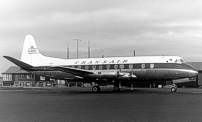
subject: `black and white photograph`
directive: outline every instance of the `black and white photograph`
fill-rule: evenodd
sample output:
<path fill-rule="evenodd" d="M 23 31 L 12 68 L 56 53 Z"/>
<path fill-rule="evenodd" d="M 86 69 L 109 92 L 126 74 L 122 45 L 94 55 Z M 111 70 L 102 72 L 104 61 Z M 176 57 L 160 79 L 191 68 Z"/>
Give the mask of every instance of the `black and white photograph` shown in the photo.
<path fill-rule="evenodd" d="M 174 122 L 202 122 L 202 10 L 202 1 L 198 0 L 193 1 L 189 0 L 0 0 L 0 122 Z"/>

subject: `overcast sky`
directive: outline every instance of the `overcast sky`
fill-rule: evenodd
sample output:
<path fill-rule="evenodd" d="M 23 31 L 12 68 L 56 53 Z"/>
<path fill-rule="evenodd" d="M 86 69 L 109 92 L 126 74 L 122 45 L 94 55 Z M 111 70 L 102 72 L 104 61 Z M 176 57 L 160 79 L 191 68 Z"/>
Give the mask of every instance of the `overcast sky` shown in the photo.
<path fill-rule="evenodd" d="M 88 41 L 90 41 L 91 49 L 91 57 L 101 57 L 101 55 L 110 56 L 133 56 L 133 50 L 136 50 L 136 55 L 174 55 L 181 56 L 186 61 L 197 61 L 202 62 L 202 0 L 119 0 L 49 0 L 0 0 L 0 71 L 1 73 L 8 69 L 11 65 L 15 66 L 1 56 L 6 55 L 20 59 L 21 51 L 25 36 L 29 34 L 33 35 L 40 51 L 45 55 L 64 58 L 66 57 L 67 42 L 69 42 L 70 52 L 70 58 L 76 58 L 76 41 L 73 39 L 80 39 L 83 41 L 79 43 L 80 57 L 87 57 L 87 49 Z"/>

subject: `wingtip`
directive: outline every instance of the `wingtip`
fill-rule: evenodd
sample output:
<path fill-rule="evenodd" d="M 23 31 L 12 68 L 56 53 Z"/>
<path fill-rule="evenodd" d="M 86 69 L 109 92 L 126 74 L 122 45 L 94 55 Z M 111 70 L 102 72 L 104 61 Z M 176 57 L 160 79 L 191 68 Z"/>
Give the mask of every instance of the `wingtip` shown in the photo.
<path fill-rule="evenodd" d="M 4 58 L 8 58 L 10 56 L 3 56 Z"/>
<path fill-rule="evenodd" d="M 13 57 L 7 56 L 2 56 L 7 59 L 11 58 Z"/>

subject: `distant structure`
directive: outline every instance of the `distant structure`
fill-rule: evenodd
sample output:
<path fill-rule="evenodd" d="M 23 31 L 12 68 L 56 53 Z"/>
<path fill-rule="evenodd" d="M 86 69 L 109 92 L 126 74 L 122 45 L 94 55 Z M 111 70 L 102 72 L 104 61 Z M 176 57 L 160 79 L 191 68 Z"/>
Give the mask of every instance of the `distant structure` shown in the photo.
<path fill-rule="evenodd" d="M 135 53 L 135 49 L 134 52 L 134 58 L 136 56 Z"/>
<path fill-rule="evenodd" d="M 69 87 L 74 86 L 81 86 L 82 83 L 80 82 L 76 83 L 69 80 L 68 81 L 63 79 L 63 80 L 61 79 L 51 78 L 47 76 L 42 76 L 33 74 L 24 70 L 19 67 L 15 66 L 12 66 L 4 72 L 2 73 L 3 79 L 1 76 L 0 79 L 0 86 L 14 86 L 31 87 L 61 87 L 62 85 L 65 86 Z"/>
<path fill-rule="evenodd" d="M 69 42 L 67 42 L 67 59 L 69 59 Z"/>
<path fill-rule="evenodd" d="M 90 58 L 90 41 L 88 41 L 88 58 Z"/>
<path fill-rule="evenodd" d="M 83 40 L 77 39 L 73 39 L 77 41 L 77 60 L 79 58 L 78 55 L 78 42 Z"/>

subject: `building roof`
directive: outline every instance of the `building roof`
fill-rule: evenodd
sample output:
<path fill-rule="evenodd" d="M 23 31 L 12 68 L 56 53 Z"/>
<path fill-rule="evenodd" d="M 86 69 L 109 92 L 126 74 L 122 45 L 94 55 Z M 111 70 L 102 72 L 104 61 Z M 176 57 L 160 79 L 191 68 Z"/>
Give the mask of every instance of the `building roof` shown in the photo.
<path fill-rule="evenodd" d="M 2 73 L 3 74 L 13 74 L 26 73 L 30 73 L 24 70 L 19 67 L 15 66 L 11 66 L 8 70 Z"/>
<path fill-rule="evenodd" d="M 202 70 L 202 62 L 185 62 L 187 63 L 198 70 Z"/>

